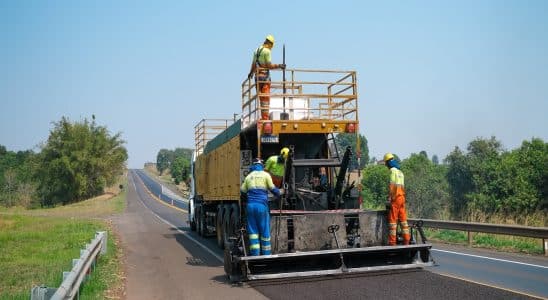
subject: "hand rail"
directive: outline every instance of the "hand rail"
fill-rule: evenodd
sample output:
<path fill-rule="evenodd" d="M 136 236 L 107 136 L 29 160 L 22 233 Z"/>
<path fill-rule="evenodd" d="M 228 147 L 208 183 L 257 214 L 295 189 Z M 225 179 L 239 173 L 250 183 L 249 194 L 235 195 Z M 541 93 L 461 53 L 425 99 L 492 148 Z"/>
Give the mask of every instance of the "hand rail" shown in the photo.
<path fill-rule="evenodd" d="M 67 299 L 73 299 L 79 295 L 80 286 L 86 277 L 88 271 L 94 264 L 98 255 L 101 254 L 106 254 L 107 248 L 107 234 L 104 230 L 96 233 L 95 238 L 90 242 L 92 243 L 86 245 L 85 249 L 81 249 L 79 259 L 73 259 L 73 269 L 69 272 L 63 272 L 63 281 L 58 289 L 48 288 L 44 286 L 34 286 L 31 291 L 31 300 L 56 299 L 54 300 Z"/>
<path fill-rule="evenodd" d="M 426 219 L 421 219 L 409 218 L 408 221 L 413 222 L 422 222 L 423 226 L 427 227 L 452 230 L 465 231 L 468 233 L 468 244 L 472 245 L 472 239 L 471 232 L 477 232 L 525 237 L 538 238 L 542 239 L 544 254 L 548 256 L 548 242 L 546 241 L 548 238 L 548 227 L 536 227 L 516 225 L 482 223 L 455 221 L 450 221 Z"/>

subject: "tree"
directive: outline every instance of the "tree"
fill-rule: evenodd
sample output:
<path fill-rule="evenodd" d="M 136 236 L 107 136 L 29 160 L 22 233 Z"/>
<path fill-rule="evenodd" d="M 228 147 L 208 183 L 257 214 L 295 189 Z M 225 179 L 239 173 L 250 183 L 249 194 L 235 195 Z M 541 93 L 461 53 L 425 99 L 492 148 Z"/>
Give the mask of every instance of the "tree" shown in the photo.
<path fill-rule="evenodd" d="M 170 165 L 173 160 L 173 152 L 169 150 L 165 149 L 162 149 L 158 152 L 157 157 L 157 162 L 156 167 L 160 174 L 161 176 L 165 170 L 169 169 Z"/>
<path fill-rule="evenodd" d="M 519 166 L 523 169 L 522 175 L 531 183 L 536 192 L 537 197 L 539 200 L 535 209 L 548 210 L 548 144 L 539 138 L 534 138 L 530 141 L 523 141 L 521 147 L 511 152 L 517 161 Z"/>
<path fill-rule="evenodd" d="M 174 160 L 181 156 L 186 158 L 190 161 L 192 157 L 193 149 L 185 148 L 175 148 L 173 152 L 173 158 Z"/>
<path fill-rule="evenodd" d="M 423 151 L 418 154 L 412 154 L 409 158 L 402 160 L 402 170 L 405 176 L 406 206 L 410 215 L 422 218 L 432 218 L 436 219 L 445 216 L 446 209 L 449 203 L 449 197 L 448 186 L 446 178 L 446 167 L 433 164 L 427 157 L 426 152 Z"/>
<path fill-rule="evenodd" d="M 359 168 L 363 168 L 369 161 L 369 151 L 367 143 L 367 139 L 363 135 L 359 134 L 360 146 L 360 163 L 358 167 L 358 163 L 357 156 L 355 152 L 357 143 L 356 142 L 357 135 L 348 133 L 339 133 L 335 138 L 335 142 L 339 151 L 341 156 L 349 145 L 352 148 L 353 154 L 350 165 L 350 170 L 354 170 Z"/>
<path fill-rule="evenodd" d="M 65 116 L 60 121 L 56 122 L 39 156 L 38 169 L 36 176 L 38 183 L 38 192 L 42 205 L 54 205 L 58 203 L 65 204 L 95 196 L 103 192 L 105 187 L 114 183 L 117 177 L 125 167 L 125 163 L 127 159 L 127 153 L 120 133 L 111 135 L 106 127 L 96 125 L 95 121 L 90 122 L 86 119 L 80 122 L 70 122 Z"/>
<path fill-rule="evenodd" d="M 523 142 L 521 147 L 509 152 L 504 150 L 500 142 L 492 136 L 490 139 L 478 138 L 468 144 L 468 152 L 464 153 L 457 148 L 444 160 L 448 165 L 447 177 L 453 199 L 453 212 L 455 216 L 475 221 L 488 221 L 492 216 L 497 216 L 507 219 L 512 219 L 519 223 L 527 223 L 527 215 L 546 209 L 548 205 L 546 189 L 548 174 L 548 145 L 540 139 L 535 139 Z"/>
<path fill-rule="evenodd" d="M 435 165 L 439 165 L 439 159 L 437 155 L 435 153 L 432 157 L 432 163 Z"/>
<path fill-rule="evenodd" d="M 173 163 L 171 169 L 170 167 L 172 177 L 177 185 L 179 183 L 187 180 L 190 167 L 190 161 L 187 157 L 183 156 L 178 156 Z"/>
<path fill-rule="evenodd" d="M 13 169 L 9 169 L 4 172 L 4 184 L 2 193 L 4 197 L 3 202 L 6 207 L 10 207 L 16 204 L 16 192 L 17 186 L 16 173 Z"/>
<path fill-rule="evenodd" d="M 8 151 L 5 147 L 0 145 L 0 204 L 6 206 L 21 205 L 27 207 L 31 206 L 35 198 L 35 191 L 34 176 L 36 168 L 36 154 L 30 150 L 14 152 Z"/>
<path fill-rule="evenodd" d="M 451 204 L 452 215 L 457 217 L 457 219 L 461 219 L 466 208 L 467 202 L 466 195 L 473 190 L 473 186 L 471 177 L 471 173 L 468 160 L 462 151 L 456 146 L 455 149 L 446 157 L 445 162 L 448 165 L 447 178 L 449 185 L 450 194 L 453 200 Z"/>
<path fill-rule="evenodd" d="M 363 202 L 362 207 L 365 208 L 376 209 L 383 208 L 387 200 L 388 196 L 389 170 L 383 165 L 375 165 L 368 165 L 362 170 Z"/>

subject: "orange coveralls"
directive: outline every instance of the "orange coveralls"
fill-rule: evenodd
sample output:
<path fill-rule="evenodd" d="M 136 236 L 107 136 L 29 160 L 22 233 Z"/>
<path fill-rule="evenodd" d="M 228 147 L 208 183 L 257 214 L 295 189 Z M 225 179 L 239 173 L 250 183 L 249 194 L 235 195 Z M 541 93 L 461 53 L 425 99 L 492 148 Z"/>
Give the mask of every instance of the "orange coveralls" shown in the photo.
<path fill-rule="evenodd" d="M 389 195 L 391 206 L 388 215 L 388 225 L 389 229 L 388 242 L 389 245 L 396 245 L 396 240 L 397 224 L 399 219 L 402 230 L 403 243 L 408 246 L 410 239 L 410 234 L 405 207 L 405 197 L 404 176 L 402 171 L 394 167 L 390 168 L 390 176 Z"/>

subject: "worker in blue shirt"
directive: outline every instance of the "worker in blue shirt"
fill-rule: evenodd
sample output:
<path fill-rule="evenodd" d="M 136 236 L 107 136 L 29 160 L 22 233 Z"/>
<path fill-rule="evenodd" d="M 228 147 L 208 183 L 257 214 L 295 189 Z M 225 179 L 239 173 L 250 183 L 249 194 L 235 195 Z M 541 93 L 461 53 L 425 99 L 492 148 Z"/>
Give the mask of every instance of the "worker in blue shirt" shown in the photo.
<path fill-rule="evenodd" d="M 270 229 L 270 214 L 268 204 L 268 191 L 279 197 L 281 194 L 280 190 L 273 184 L 270 174 L 264 171 L 263 161 L 258 158 L 253 161 L 250 173 L 246 177 L 241 187 L 241 192 L 247 194 L 247 230 L 249 238 L 251 256 L 264 255 L 271 255 Z"/>

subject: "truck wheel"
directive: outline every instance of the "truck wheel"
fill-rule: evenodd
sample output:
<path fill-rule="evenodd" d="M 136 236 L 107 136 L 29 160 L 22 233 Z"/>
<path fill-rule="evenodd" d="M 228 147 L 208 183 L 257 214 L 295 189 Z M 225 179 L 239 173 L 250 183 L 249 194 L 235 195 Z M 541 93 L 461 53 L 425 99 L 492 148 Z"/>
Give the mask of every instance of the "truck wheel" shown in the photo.
<path fill-rule="evenodd" d="M 238 230 L 240 225 L 239 222 L 240 219 L 239 210 L 238 206 L 236 204 L 232 204 L 231 211 L 231 213 L 229 225 L 229 231 L 231 236 L 236 236 Z"/>
<path fill-rule="evenodd" d="M 194 215 L 190 221 L 190 227 L 191 231 L 195 231 L 197 230 L 196 213 L 197 212 L 196 209 Z M 189 215 L 190 217 L 190 212 Z"/>
<path fill-rule="evenodd" d="M 198 232 L 200 236 L 205 236 L 205 231 L 206 233 L 205 226 L 203 210 L 203 207 L 200 207 L 198 214 L 197 226 Z"/>
<path fill-rule="evenodd" d="M 200 224 L 200 207 L 196 207 L 195 210 L 195 218 L 196 224 L 197 232 L 199 235 L 201 231 Z"/>
<path fill-rule="evenodd" d="M 225 245 L 223 225 L 224 219 L 225 209 L 223 205 L 219 205 L 217 212 L 216 219 L 216 227 L 217 245 L 218 245 L 220 249 L 224 249 L 224 245 Z"/>
<path fill-rule="evenodd" d="M 232 232 L 230 230 L 230 226 L 231 208 L 229 205 L 225 205 L 224 207 L 223 222 L 222 226 L 224 243 L 225 245 L 229 245 L 230 243 L 230 237 L 232 236 Z"/>

